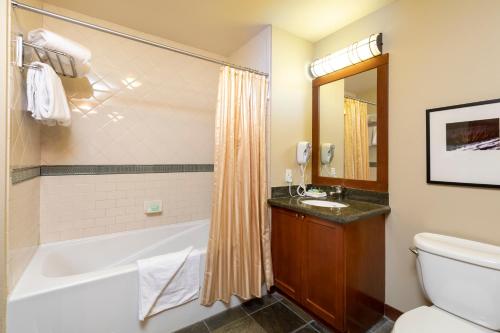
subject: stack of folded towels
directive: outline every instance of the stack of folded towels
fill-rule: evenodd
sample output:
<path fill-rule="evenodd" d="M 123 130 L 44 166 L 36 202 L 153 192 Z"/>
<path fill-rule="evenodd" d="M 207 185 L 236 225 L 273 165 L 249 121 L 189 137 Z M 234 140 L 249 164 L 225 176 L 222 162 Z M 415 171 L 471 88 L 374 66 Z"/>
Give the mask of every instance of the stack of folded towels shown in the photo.
<path fill-rule="evenodd" d="M 61 80 L 53 68 L 49 65 L 43 62 L 33 62 L 27 73 L 27 109 L 32 113 L 32 117 L 47 125 L 52 126 L 57 124 L 63 126 L 69 126 L 71 123 L 71 115 L 64 89 Z M 49 49 L 61 51 L 73 57 L 77 76 L 82 76 L 88 73 L 90 69 L 91 52 L 81 45 L 47 30 L 43 29 L 39 29 L 29 32 L 29 41 L 34 44 Z M 61 57 L 62 65 L 66 73 L 72 73 L 71 65 L 67 57 Z M 52 63 L 59 64 L 56 58 L 52 59 L 52 55 L 42 54 L 44 58 L 41 60 L 47 61 L 46 57 L 51 57 Z"/>
<path fill-rule="evenodd" d="M 80 44 L 50 31 L 45 29 L 37 29 L 29 32 L 28 35 L 28 41 L 34 45 L 48 49 L 60 51 L 65 53 L 73 57 L 76 71 L 76 76 L 79 77 L 85 76 L 90 71 L 91 51 Z M 55 66 L 57 66 L 56 70 L 62 70 L 59 66 L 58 58 L 55 53 L 44 54 L 43 52 L 40 52 L 43 61 L 46 62 L 46 57 L 50 57 L 50 59 Z M 72 73 L 72 68 L 68 57 L 61 56 L 60 59 L 65 73 Z"/>

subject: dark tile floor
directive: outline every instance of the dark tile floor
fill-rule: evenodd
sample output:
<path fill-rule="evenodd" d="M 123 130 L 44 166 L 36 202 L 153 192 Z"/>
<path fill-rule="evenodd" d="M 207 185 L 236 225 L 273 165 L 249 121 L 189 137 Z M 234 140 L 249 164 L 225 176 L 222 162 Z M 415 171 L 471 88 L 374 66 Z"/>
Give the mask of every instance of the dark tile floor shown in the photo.
<path fill-rule="evenodd" d="M 278 293 L 275 293 L 271 295 L 267 295 L 260 299 L 255 299 L 245 302 L 241 306 L 235 307 L 175 332 L 178 333 L 249 333 L 326 333 L 333 332 L 322 324 L 314 319 L 302 309 Z M 390 333 L 394 323 L 387 319 L 383 319 L 366 333 Z"/>

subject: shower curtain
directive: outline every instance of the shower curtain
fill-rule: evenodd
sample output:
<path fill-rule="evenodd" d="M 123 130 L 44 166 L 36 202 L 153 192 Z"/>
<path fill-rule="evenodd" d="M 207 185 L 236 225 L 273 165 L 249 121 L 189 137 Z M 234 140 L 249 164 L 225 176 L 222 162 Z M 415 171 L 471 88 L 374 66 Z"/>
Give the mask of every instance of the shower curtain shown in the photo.
<path fill-rule="evenodd" d="M 369 180 L 369 153 L 368 130 L 368 108 L 366 103 L 349 98 L 345 98 L 344 103 L 344 177 L 348 179 Z"/>
<path fill-rule="evenodd" d="M 267 101 L 268 81 L 264 76 L 223 66 L 220 73 L 216 120 L 214 186 L 212 205 L 212 215 L 204 282 L 201 303 L 208 306 L 217 300 L 229 302 L 231 296 L 236 295 L 244 299 L 261 296 L 261 287 L 264 280 L 269 288 L 273 283 L 270 243 L 270 224 L 267 203 L 268 184 L 267 177 Z"/>

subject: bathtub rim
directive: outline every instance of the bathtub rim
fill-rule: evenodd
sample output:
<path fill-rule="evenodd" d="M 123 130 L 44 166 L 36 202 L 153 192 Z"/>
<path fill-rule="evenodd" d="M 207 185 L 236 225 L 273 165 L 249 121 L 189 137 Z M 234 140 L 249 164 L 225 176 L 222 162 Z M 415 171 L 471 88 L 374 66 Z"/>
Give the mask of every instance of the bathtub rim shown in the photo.
<path fill-rule="evenodd" d="M 37 249 L 43 249 L 70 244 L 82 244 L 98 240 L 104 240 L 109 239 L 116 238 L 120 236 L 125 236 L 130 234 L 134 234 L 145 233 L 154 230 L 162 229 L 166 229 L 169 227 L 202 225 L 210 221 L 210 219 L 201 219 L 193 221 L 172 223 L 158 226 L 153 226 L 145 228 L 136 229 L 132 230 L 128 230 L 99 235 L 66 240 L 52 242 L 40 244 Z"/>
<path fill-rule="evenodd" d="M 79 274 L 56 277 L 48 277 L 42 274 L 42 267 L 44 258 L 49 254 L 51 250 L 67 245 L 82 244 L 94 241 L 100 241 L 128 235 L 149 232 L 160 229 L 167 229 L 173 226 L 186 226 L 186 230 L 180 233 L 191 231 L 194 227 L 209 224 L 210 219 L 201 219 L 195 221 L 183 222 L 147 228 L 81 238 L 73 240 L 67 240 L 43 244 L 39 246 L 19 280 L 7 298 L 7 305 L 12 302 L 20 301 L 24 299 L 68 288 L 75 286 L 90 283 L 102 279 L 109 279 L 121 274 L 128 274 L 137 271 L 137 266 L 136 262 L 116 266 L 112 266 L 92 271 Z M 34 279 L 41 284 L 41 286 L 33 287 L 29 284 Z M 203 256 L 206 254 L 206 247 L 204 248 L 197 248 Z M 44 282 L 49 285 L 43 286 Z"/>

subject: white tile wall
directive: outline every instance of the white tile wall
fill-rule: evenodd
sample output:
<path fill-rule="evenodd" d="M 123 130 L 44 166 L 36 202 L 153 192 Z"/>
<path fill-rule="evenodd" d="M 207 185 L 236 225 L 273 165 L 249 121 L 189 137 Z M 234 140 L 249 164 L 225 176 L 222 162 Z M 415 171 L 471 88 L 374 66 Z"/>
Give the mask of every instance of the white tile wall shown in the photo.
<path fill-rule="evenodd" d="M 47 165 L 96 164 L 185 164 L 212 163 L 219 66 L 57 20 L 44 18 L 44 27 L 81 43 L 92 51 L 92 71 L 86 78 L 62 80 L 73 112 L 71 128 L 43 127 L 41 137 L 41 163 Z M 41 177 L 41 243 L 57 241 L 206 218 L 210 217 L 212 173 L 180 173 L 176 174 L 154 174 Z M 143 212 L 143 202 L 149 199 L 163 199 L 164 214 L 148 217 Z M 97 20 L 75 13 L 64 13 L 70 16 L 92 21 Z M 123 27 L 113 26 L 118 30 L 140 35 Z M 48 9 L 60 12 L 64 10 L 46 5 Z M 109 22 L 95 22 L 109 27 Z"/>
<path fill-rule="evenodd" d="M 201 173 L 178 173 L 83 176 L 53 176 L 41 177 L 41 198 L 40 205 L 41 243 L 78 238 L 174 223 L 210 218 L 212 183 L 213 172 Z M 144 212 L 144 200 L 162 199 L 163 203 L 163 211 L 161 215 L 147 216 Z"/>
<path fill-rule="evenodd" d="M 32 257 L 39 243 L 39 194 L 40 184 L 39 179 L 33 179 L 17 185 L 9 185 L 7 229 L 7 279 L 8 291 L 12 289 Z M 9 120 L 10 124 L 9 138 L 10 154 L 9 168 L 16 168 L 39 165 L 41 156 L 40 141 L 40 127 L 25 110 L 26 106 L 24 75 L 12 62 L 9 66 Z M 42 25 L 42 19 L 40 15 L 22 11 L 13 11 L 10 40 L 14 40 L 16 35 L 20 33 L 26 34 L 30 30 Z M 28 0 L 29 5 L 40 6 L 39 1 Z M 11 47 L 11 59 L 14 51 Z"/>
<path fill-rule="evenodd" d="M 18 70 L 12 74 L 11 83 L 16 89 L 11 97 L 16 108 L 11 125 L 12 165 L 16 167 L 41 164 L 162 164 L 213 163 L 214 123 L 219 66 L 98 32 L 75 25 L 28 13 L 28 17 L 19 17 L 23 24 L 23 32 L 42 26 L 83 44 L 93 52 L 92 70 L 86 79 L 62 79 L 72 110 L 72 126 L 68 128 L 39 126 L 24 110 L 23 79 Z M 212 173 L 179 173 L 175 174 L 156 174 L 44 177 L 16 185 L 12 191 L 10 226 L 11 236 L 9 252 L 12 257 L 12 286 L 23 271 L 39 241 L 44 243 L 206 218 L 210 217 Z M 44 4 L 47 9 L 131 33 L 141 35 L 135 31 Z M 164 213 L 149 217 L 143 213 L 143 202 L 150 199 L 163 199 Z M 199 52 L 182 45 L 159 40 L 165 43 Z M 143 36 L 150 39 L 158 39 L 151 36 Z"/>
<path fill-rule="evenodd" d="M 39 243 L 39 237 L 40 231 L 39 218 L 40 212 L 39 208 L 40 200 L 40 178 L 36 178 L 14 185 L 10 185 L 9 202 L 9 214 L 7 234 L 8 244 L 8 289 L 11 290 L 20 277 L 36 250 Z"/>
<path fill-rule="evenodd" d="M 70 128 L 44 126 L 42 130 L 42 164 L 52 165 L 59 164 L 161 164 L 212 163 L 219 66 L 214 64 L 132 41 L 50 18 L 44 18 L 44 27 L 80 43 L 92 51 L 92 71 L 87 78 L 63 80 L 72 111 L 72 124 Z M 116 27 L 121 31 L 127 31 L 122 27 Z M 75 17 L 75 12 L 69 15 Z"/>
<path fill-rule="evenodd" d="M 72 127 L 43 127 L 41 135 L 41 163 L 45 165 L 98 164 L 195 164 L 213 163 L 214 129 L 219 66 L 50 18 L 44 18 L 44 27 L 80 43 L 92 51 L 92 71 L 86 78 L 62 80 L 72 111 Z M 210 217 L 212 173 L 180 173 L 176 174 L 154 174 L 41 177 L 41 242 L 44 243 L 206 218 Z M 45 4 L 47 9 L 137 35 L 141 33 Z M 162 199 L 164 212 L 157 216 L 146 216 L 143 212 L 143 202 L 150 199 Z M 143 36 L 149 39 L 159 40 L 151 36 Z M 183 49 L 187 46 L 174 45 Z M 158 40 L 168 44 L 173 42 Z"/>

